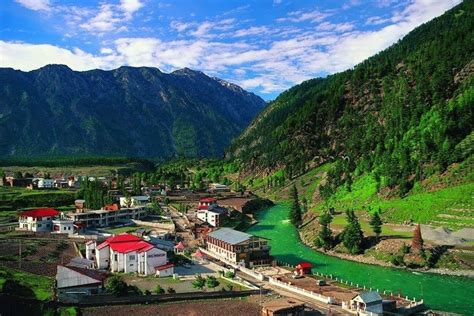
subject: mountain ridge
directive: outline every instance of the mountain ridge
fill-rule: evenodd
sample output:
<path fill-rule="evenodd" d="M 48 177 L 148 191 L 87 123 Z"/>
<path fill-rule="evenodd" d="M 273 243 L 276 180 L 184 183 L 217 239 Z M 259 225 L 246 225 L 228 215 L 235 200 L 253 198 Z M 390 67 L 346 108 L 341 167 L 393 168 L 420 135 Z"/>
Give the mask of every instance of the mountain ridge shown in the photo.
<path fill-rule="evenodd" d="M 166 74 L 157 68 L 124 66 L 111 70 L 99 70 L 75 71 L 64 65 L 52 64 L 28 72 L 7 68 L 0 68 L 0 127 L 1 143 L 0 155 L 5 156 L 19 155 L 24 156 L 38 155 L 43 156 L 80 155 L 121 155 L 152 158 L 157 157 L 163 158 L 176 156 L 195 157 L 221 156 L 224 149 L 231 141 L 265 105 L 265 101 L 254 94 L 243 90 L 227 88 L 222 82 L 203 73 L 186 68 Z M 50 125 L 50 129 L 41 124 Z"/>

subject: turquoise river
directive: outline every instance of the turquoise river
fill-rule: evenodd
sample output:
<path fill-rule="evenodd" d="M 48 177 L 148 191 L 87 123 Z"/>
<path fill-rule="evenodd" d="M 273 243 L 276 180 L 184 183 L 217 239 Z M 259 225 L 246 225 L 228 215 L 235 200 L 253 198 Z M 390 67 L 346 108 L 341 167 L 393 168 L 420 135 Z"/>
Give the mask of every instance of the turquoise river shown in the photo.
<path fill-rule="evenodd" d="M 402 295 L 419 299 L 423 298 L 429 308 L 459 313 L 466 315 L 474 315 L 474 280 L 465 278 L 426 273 L 412 272 L 400 269 L 387 268 L 344 260 L 317 252 L 302 243 L 295 229 L 288 220 L 288 206 L 284 204 L 279 204 L 261 212 L 257 215 L 258 223 L 249 229 L 249 233 L 268 238 L 272 248 L 271 253 L 277 260 L 294 265 L 301 261 L 307 261 L 313 264 L 314 270 L 340 278 L 345 280 L 381 290 L 386 290 L 397 293 L 401 290 Z"/>

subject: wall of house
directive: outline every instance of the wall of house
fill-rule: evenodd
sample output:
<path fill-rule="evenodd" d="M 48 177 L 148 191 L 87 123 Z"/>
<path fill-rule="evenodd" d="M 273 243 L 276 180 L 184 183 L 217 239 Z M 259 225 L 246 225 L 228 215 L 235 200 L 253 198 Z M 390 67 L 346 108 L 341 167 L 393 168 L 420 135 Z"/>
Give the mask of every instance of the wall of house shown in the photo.
<path fill-rule="evenodd" d="M 163 265 L 167 263 L 167 257 L 166 252 L 157 248 L 153 248 L 145 252 L 145 270 L 143 274 L 147 275 L 154 274 L 155 272 L 155 267 Z"/>
<path fill-rule="evenodd" d="M 138 272 L 138 253 L 134 251 L 124 254 L 123 253 L 124 259 L 124 272 L 127 273 Z"/>
<path fill-rule="evenodd" d="M 90 260 L 94 260 L 95 258 L 95 254 L 96 242 L 91 242 L 93 243 L 86 244 L 85 249 L 86 247 L 86 258 Z"/>
<path fill-rule="evenodd" d="M 172 276 L 174 272 L 174 268 L 172 267 L 170 268 L 159 271 L 156 271 L 156 275 L 160 277 L 163 277 Z"/>
<path fill-rule="evenodd" d="M 107 246 L 101 249 L 96 249 L 96 255 L 97 265 L 98 269 L 106 269 L 109 267 L 110 263 L 110 248 L 111 247 Z"/>

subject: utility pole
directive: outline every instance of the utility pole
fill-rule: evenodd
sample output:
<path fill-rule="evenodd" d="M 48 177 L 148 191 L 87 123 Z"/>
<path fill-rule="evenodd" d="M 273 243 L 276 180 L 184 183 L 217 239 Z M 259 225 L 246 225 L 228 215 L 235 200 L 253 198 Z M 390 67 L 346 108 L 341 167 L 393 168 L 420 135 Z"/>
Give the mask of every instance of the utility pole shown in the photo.
<path fill-rule="evenodd" d="M 21 239 L 19 239 L 19 269 L 21 269 L 22 254 L 22 250 Z"/>

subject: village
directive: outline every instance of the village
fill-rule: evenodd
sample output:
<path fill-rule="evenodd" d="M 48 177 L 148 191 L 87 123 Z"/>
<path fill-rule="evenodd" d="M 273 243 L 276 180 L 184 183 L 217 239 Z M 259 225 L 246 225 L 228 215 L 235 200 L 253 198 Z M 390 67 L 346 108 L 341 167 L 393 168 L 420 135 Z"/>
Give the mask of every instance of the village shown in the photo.
<path fill-rule="evenodd" d="M 311 263 L 303 261 L 294 266 L 279 262 L 271 254 L 269 239 L 243 232 L 246 227 L 255 223 L 254 215 L 265 203 L 248 191 L 235 192 L 228 185 L 210 182 L 206 189 L 194 190 L 165 184 L 155 187 L 147 187 L 142 183 L 134 183 L 122 191 L 108 179 L 89 177 L 84 181 L 78 181 L 73 177 L 66 179 L 15 179 L 11 177 L 2 181 L 5 186 L 23 186 L 32 190 L 46 190 L 60 187 L 78 191 L 83 186 L 99 182 L 107 186 L 109 199 L 104 199 L 100 208 L 91 208 L 87 199 L 76 199 L 72 210 L 61 211 L 51 207 L 38 208 L 19 212 L 16 226 L 3 227 L 0 241 L 1 253 L 11 254 L 12 260 L 0 260 L 0 266 L 55 277 L 53 300 L 62 306 L 86 307 L 103 305 L 160 303 L 194 299 L 208 299 L 250 297 L 257 303 L 252 305 L 262 315 L 316 315 L 320 314 L 343 315 L 347 314 L 368 315 L 408 315 L 425 310 L 423 301 L 369 288 L 325 275 L 315 269 Z"/>

